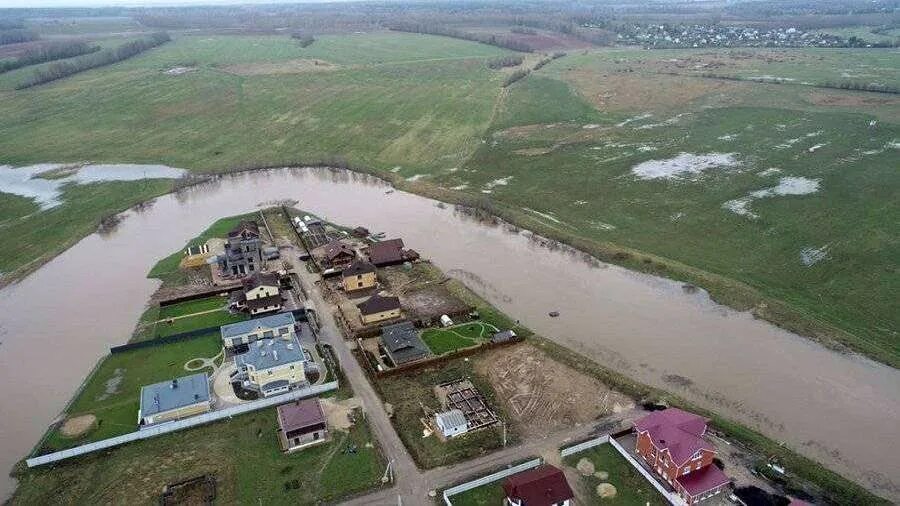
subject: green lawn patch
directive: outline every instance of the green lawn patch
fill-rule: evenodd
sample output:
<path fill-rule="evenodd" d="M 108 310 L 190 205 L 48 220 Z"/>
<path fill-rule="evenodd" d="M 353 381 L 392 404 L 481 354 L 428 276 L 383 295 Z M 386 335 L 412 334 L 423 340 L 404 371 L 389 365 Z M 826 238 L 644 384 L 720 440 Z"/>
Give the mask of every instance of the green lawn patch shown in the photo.
<path fill-rule="evenodd" d="M 228 305 L 229 300 L 225 297 L 216 295 L 209 297 L 187 301 L 160 307 L 159 319 L 178 317 L 211 310 L 216 309 L 221 309 Z"/>
<path fill-rule="evenodd" d="M 502 480 L 478 487 L 450 497 L 453 506 L 498 506 L 504 504 L 505 496 L 502 486 Z"/>
<path fill-rule="evenodd" d="M 212 328 L 249 319 L 248 315 L 241 313 L 234 314 L 221 310 L 202 314 L 175 319 L 170 322 L 164 321 L 156 323 L 156 337 L 165 337 L 200 329 Z"/>
<path fill-rule="evenodd" d="M 299 504 L 308 505 L 338 502 L 343 498 L 379 487 L 385 462 L 363 416 L 357 416 L 358 423 L 347 433 L 332 430 L 332 441 L 290 454 L 282 453 L 278 441 L 275 409 L 270 408 L 219 422 L 121 446 L 110 450 L 64 461 L 56 465 L 29 469 L 21 467 L 16 474 L 20 483 L 10 504 L 156 504 L 164 485 L 204 474 L 213 474 L 217 481 L 217 504 Z M 356 454 L 346 451 L 352 446 L 356 448 Z"/>
<path fill-rule="evenodd" d="M 603 471 L 609 474 L 608 478 L 602 480 L 594 476 L 580 478 L 579 482 L 570 484 L 573 488 L 577 486 L 582 488 L 586 497 L 591 499 L 590 504 L 603 505 L 642 506 L 646 504 L 664 506 L 669 503 L 609 444 L 603 444 L 565 458 L 565 464 L 574 468 L 583 457 L 593 463 L 596 472 Z M 617 490 L 615 497 L 601 498 L 596 495 L 596 486 L 603 482 L 612 484 Z"/>
<path fill-rule="evenodd" d="M 489 325 L 479 321 L 474 321 L 446 328 L 431 328 L 424 330 L 421 334 L 422 338 L 434 354 L 439 355 L 476 345 L 481 340 L 489 338 L 496 330 Z"/>
<path fill-rule="evenodd" d="M 42 446 L 42 453 L 53 451 L 130 432 L 136 430 L 140 390 L 142 386 L 189 374 L 183 367 L 186 362 L 196 357 L 214 357 L 221 349 L 221 337 L 217 331 L 209 334 L 187 340 L 112 354 L 104 358 L 92 376 L 87 379 L 84 388 L 67 410 L 69 417 L 84 414 L 94 414 L 97 418 L 97 427 L 78 439 L 67 438 L 54 431 Z"/>

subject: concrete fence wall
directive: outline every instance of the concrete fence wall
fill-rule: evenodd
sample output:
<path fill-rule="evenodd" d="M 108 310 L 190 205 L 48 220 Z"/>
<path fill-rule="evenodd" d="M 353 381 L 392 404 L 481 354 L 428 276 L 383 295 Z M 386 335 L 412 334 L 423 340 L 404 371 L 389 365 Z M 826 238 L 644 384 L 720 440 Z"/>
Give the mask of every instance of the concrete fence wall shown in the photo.
<path fill-rule="evenodd" d="M 452 506 L 452 502 L 450 501 L 450 497 L 467 491 L 502 479 L 507 477 L 536 467 L 542 464 L 542 459 L 537 458 L 495 473 L 475 479 L 465 483 L 446 489 L 443 493 L 443 499 L 446 506 Z"/>
<path fill-rule="evenodd" d="M 604 444 L 610 441 L 609 434 L 605 434 L 594 439 L 589 440 L 560 450 L 560 454 L 563 458 L 573 454 L 578 453 L 587 449 Z"/>
<path fill-rule="evenodd" d="M 131 442 L 150 438 L 205 424 L 254 411 L 331 391 L 337 389 L 339 385 L 336 380 L 328 383 L 303 388 L 273 397 L 261 399 L 184 419 L 151 426 L 134 432 L 56 452 L 35 457 L 26 460 L 28 467 L 34 467 L 86 454 Z"/>

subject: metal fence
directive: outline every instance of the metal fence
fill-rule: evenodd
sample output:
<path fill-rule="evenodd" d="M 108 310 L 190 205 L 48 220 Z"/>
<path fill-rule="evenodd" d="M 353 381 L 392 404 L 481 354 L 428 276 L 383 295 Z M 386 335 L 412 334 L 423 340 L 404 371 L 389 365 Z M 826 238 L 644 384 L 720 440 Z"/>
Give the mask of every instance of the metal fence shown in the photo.
<path fill-rule="evenodd" d="M 604 444 L 610 441 L 610 437 L 607 433 L 594 439 L 589 440 L 560 450 L 561 457 L 565 457 L 575 453 L 578 453 L 587 449 Z"/>
<path fill-rule="evenodd" d="M 686 504 L 684 500 L 676 494 L 665 489 L 657 479 L 652 475 L 626 450 L 613 438 L 609 438 L 609 442 L 635 469 L 639 471 L 648 482 L 656 488 L 659 492 L 668 502 L 674 506 L 683 506 Z"/>
<path fill-rule="evenodd" d="M 443 499 L 446 506 L 452 506 L 452 502 L 450 501 L 450 497 L 467 491 L 499 480 L 504 478 L 536 467 L 542 464 L 542 459 L 537 458 L 495 473 L 443 490 Z"/>
<path fill-rule="evenodd" d="M 90 453 L 130 442 L 146 439 L 213 422 L 303 398 L 309 397 L 337 389 L 339 385 L 337 380 L 328 383 L 303 388 L 273 397 L 261 399 L 184 419 L 150 426 L 141 430 L 64 450 L 31 458 L 26 460 L 28 467 L 34 467 Z"/>

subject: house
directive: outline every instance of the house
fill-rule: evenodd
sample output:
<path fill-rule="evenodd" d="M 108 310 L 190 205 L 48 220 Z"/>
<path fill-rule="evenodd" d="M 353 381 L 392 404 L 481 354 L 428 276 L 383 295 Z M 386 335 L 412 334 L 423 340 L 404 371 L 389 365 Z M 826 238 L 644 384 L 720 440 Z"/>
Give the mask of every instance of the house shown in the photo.
<path fill-rule="evenodd" d="M 458 409 L 455 409 L 435 414 L 435 423 L 444 438 L 451 438 L 466 433 L 468 429 L 468 424 L 464 413 Z"/>
<path fill-rule="evenodd" d="M 362 323 L 366 325 L 400 317 L 401 315 L 399 298 L 394 296 L 383 296 L 377 293 L 365 301 L 357 305 L 361 315 Z"/>
<path fill-rule="evenodd" d="M 352 234 L 355 237 L 360 238 L 364 238 L 370 235 L 370 231 L 367 228 L 360 226 L 353 229 Z"/>
<path fill-rule="evenodd" d="M 321 247 L 322 251 L 322 256 L 329 265 L 334 268 L 342 268 L 348 266 L 355 260 L 357 255 L 355 250 L 350 246 L 339 239 L 335 239 L 326 243 Z"/>
<path fill-rule="evenodd" d="M 276 408 L 279 427 L 279 437 L 283 451 L 290 452 L 309 446 L 327 441 L 328 434 L 325 414 L 318 398 L 308 398 L 279 406 Z"/>
<path fill-rule="evenodd" d="M 513 506 L 570 506 L 574 504 L 574 494 L 561 470 L 551 465 L 544 464 L 533 469 L 510 476 L 503 482 L 503 487 L 506 497 L 506 504 Z"/>
<path fill-rule="evenodd" d="M 258 340 L 277 337 L 285 338 L 293 338 L 296 332 L 295 327 L 295 320 L 293 314 L 289 312 L 283 312 L 263 317 L 221 326 L 220 331 L 225 348 L 231 348 L 243 344 L 248 344 Z"/>
<path fill-rule="evenodd" d="M 268 312 L 277 311 L 282 308 L 282 300 L 280 292 L 280 279 L 276 273 L 264 273 L 256 272 L 242 281 L 242 290 L 235 295 L 234 303 L 239 309 L 247 311 L 252 315 L 256 315 Z"/>
<path fill-rule="evenodd" d="M 258 225 L 254 221 L 246 220 L 241 222 L 232 230 L 228 234 L 223 254 L 219 258 L 219 264 L 224 275 L 241 277 L 262 269 L 261 243 Z"/>
<path fill-rule="evenodd" d="M 367 253 L 370 262 L 379 267 L 398 264 L 404 261 L 403 249 L 404 245 L 403 240 L 398 238 L 376 242 L 367 248 Z"/>
<path fill-rule="evenodd" d="M 425 358 L 430 355 L 430 351 L 426 345 L 421 340 L 412 322 L 407 321 L 383 327 L 380 339 L 383 348 L 388 356 L 395 366 L 397 366 Z"/>
<path fill-rule="evenodd" d="M 257 392 L 264 397 L 268 397 L 284 393 L 301 386 L 308 384 L 305 371 L 307 359 L 303 350 L 294 337 L 283 338 L 261 339 L 248 346 L 248 351 L 234 357 L 237 368 L 235 379 L 241 381 L 241 385 L 244 389 Z"/>
<path fill-rule="evenodd" d="M 364 260 L 355 260 L 342 270 L 342 285 L 345 290 L 349 292 L 371 288 L 375 287 L 377 283 L 376 267 L 370 263 Z"/>
<path fill-rule="evenodd" d="M 141 387 L 138 421 L 139 426 L 146 426 L 187 417 L 207 412 L 211 410 L 211 398 L 208 378 L 205 373 L 198 373 Z"/>
<path fill-rule="evenodd" d="M 707 420 L 700 416 L 675 408 L 669 408 L 664 410 L 654 412 L 634 422 L 634 429 L 637 434 L 637 438 L 635 451 L 655 473 L 668 483 L 689 505 L 721 492 L 729 487 L 730 480 L 713 462 L 716 452 L 715 447 L 703 437 L 707 429 Z"/>

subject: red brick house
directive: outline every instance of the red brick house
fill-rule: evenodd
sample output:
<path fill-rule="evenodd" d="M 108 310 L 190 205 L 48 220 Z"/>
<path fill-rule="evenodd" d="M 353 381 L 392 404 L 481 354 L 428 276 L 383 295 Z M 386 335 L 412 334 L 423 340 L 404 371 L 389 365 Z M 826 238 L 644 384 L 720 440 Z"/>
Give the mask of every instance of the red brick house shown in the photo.
<path fill-rule="evenodd" d="M 637 435 L 636 451 L 649 467 L 666 482 L 690 505 L 726 490 L 731 480 L 715 465 L 711 465 L 716 454 L 716 448 L 704 438 L 707 428 L 707 419 L 676 408 L 669 408 L 661 411 L 656 411 L 636 421 L 633 426 Z"/>
<path fill-rule="evenodd" d="M 504 505 L 515 506 L 569 506 L 574 504 L 574 494 L 561 470 L 553 466 L 544 464 L 533 469 L 510 476 L 504 481 L 503 486 L 506 497 Z"/>

